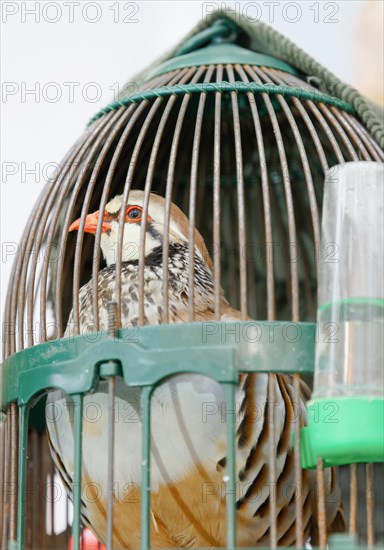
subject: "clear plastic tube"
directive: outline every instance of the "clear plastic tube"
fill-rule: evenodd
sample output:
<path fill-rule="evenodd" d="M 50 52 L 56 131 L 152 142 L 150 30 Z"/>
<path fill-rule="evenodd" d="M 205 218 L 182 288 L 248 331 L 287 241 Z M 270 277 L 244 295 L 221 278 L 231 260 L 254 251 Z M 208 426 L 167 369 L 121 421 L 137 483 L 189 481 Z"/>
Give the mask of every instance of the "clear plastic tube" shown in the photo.
<path fill-rule="evenodd" d="M 327 173 L 325 184 L 322 225 L 322 238 L 320 258 L 318 308 L 318 341 L 316 347 L 314 398 L 345 397 L 355 396 L 378 398 L 384 398 L 384 362 L 383 351 L 384 329 L 384 276 L 383 261 L 384 239 L 383 208 L 384 184 L 384 164 L 372 162 L 353 162 L 336 166 Z"/>

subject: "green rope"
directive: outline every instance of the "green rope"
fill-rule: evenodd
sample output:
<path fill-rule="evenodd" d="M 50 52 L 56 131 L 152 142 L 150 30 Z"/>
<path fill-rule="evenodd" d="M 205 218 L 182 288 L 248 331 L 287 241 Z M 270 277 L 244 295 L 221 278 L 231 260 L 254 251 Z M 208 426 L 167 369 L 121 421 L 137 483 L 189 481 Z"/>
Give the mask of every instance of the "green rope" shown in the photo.
<path fill-rule="evenodd" d="M 349 104 L 340 100 L 317 91 L 312 91 L 304 90 L 298 87 L 294 88 L 286 85 L 267 84 L 236 82 L 230 83 L 225 81 L 220 83 L 206 83 L 166 86 L 153 90 L 148 90 L 144 92 L 125 97 L 110 104 L 98 112 L 91 120 L 89 124 L 91 124 L 102 116 L 121 107 L 134 103 L 152 100 L 173 95 L 178 96 L 187 94 L 189 95 L 197 93 L 228 93 L 232 92 L 241 93 L 266 93 L 272 95 L 280 95 L 288 97 L 292 97 L 319 102 L 342 109 L 349 113 L 353 114 L 354 110 Z"/>

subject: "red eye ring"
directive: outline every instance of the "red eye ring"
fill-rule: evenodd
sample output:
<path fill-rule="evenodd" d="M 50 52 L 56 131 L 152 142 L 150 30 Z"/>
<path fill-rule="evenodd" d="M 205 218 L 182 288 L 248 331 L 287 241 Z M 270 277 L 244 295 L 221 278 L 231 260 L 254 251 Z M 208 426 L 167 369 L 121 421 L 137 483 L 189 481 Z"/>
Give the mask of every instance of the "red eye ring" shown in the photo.
<path fill-rule="evenodd" d="M 142 207 L 135 205 L 131 206 L 129 206 L 126 211 L 125 220 L 127 222 L 132 223 L 136 223 L 141 222 L 142 218 Z"/>

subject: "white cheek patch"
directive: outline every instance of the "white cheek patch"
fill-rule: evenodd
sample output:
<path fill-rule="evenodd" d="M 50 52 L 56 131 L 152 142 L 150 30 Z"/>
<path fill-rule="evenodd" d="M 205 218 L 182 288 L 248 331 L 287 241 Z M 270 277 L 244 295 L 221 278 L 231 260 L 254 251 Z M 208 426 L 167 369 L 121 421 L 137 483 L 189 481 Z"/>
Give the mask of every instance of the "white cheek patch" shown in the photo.
<path fill-rule="evenodd" d="M 126 262 L 139 259 L 140 255 L 140 243 L 141 223 L 126 223 L 124 227 L 122 251 L 122 261 Z M 116 264 L 119 252 L 118 240 L 119 226 L 117 222 L 113 222 L 111 225 L 112 228 L 110 232 L 101 234 L 101 248 L 105 259 L 108 266 Z M 160 242 L 151 236 L 151 235 L 147 230 L 145 242 L 145 255 L 149 253 L 155 248 L 160 245 Z"/>
<path fill-rule="evenodd" d="M 122 257 L 122 261 L 129 261 L 134 260 L 139 258 L 140 240 L 140 224 L 134 223 L 125 223 L 123 236 Z"/>
<path fill-rule="evenodd" d="M 122 256 L 122 261 L 125 262 L 139 258 L 140 227 L 135 224 L 125 224 L 123 233 Z M 101 248 L 107 264 L 108 266 L 116 264 L 119 253 L 119 226 L 118 222 L 114 222 L 111 224 L 112 230 L 101 235 Z"/>

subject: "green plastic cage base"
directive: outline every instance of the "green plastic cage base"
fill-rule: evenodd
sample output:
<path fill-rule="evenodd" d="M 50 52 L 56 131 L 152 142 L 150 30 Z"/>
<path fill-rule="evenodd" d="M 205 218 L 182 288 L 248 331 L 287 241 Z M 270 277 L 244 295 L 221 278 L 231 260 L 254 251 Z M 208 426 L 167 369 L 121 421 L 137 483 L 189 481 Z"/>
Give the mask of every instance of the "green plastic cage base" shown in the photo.
<path fill-rule="evenodd" d="M 100 377 L 122 374 L 127 385 L 154 387 L 168 377 L 188 372 L 209 376 L 221 383 L 237 384 L 239 372 L 271 372 L 313 374 L 313 368 L 316 328 L 316 323 L 306 323 L 254 321 L 241 321 L 228 323 L 214 322 L 135 327 L 118 330 L 115 338 L 111 339 L 105 332 L 92 333 L 43 343 L 17 353 L 5 360 L 2 366 L 1 395 L 1 409 L 5 408 L 9 403 L 17 401 L 21 405 L 25 405 L 48 388 L 60 388 L 70 395 L 81 394 L 94 390 Z"/>
<path fill-rule="evenodd" d="M 372 547 L 368 547 L 364 545 L 359 544 L 358 537 L 352 535 L 341 533 L 329 535 L 328 542 L 328 550 L 333 550 L 384 550 L 383 545 L 379 545 Z"/>
<path fill-rule="evenodd" d="M 308 417 L 308 427 L 301 430 L 301 459 L 303 468 L 313 468 L 316 464 L 317 457 L 323 458 L 326 464 L 335 466 L 361 462 L 365 463 L 384 462 L 384 398 L 356 397 L 341 397 L 312 400 L 307 403 Z"/>

